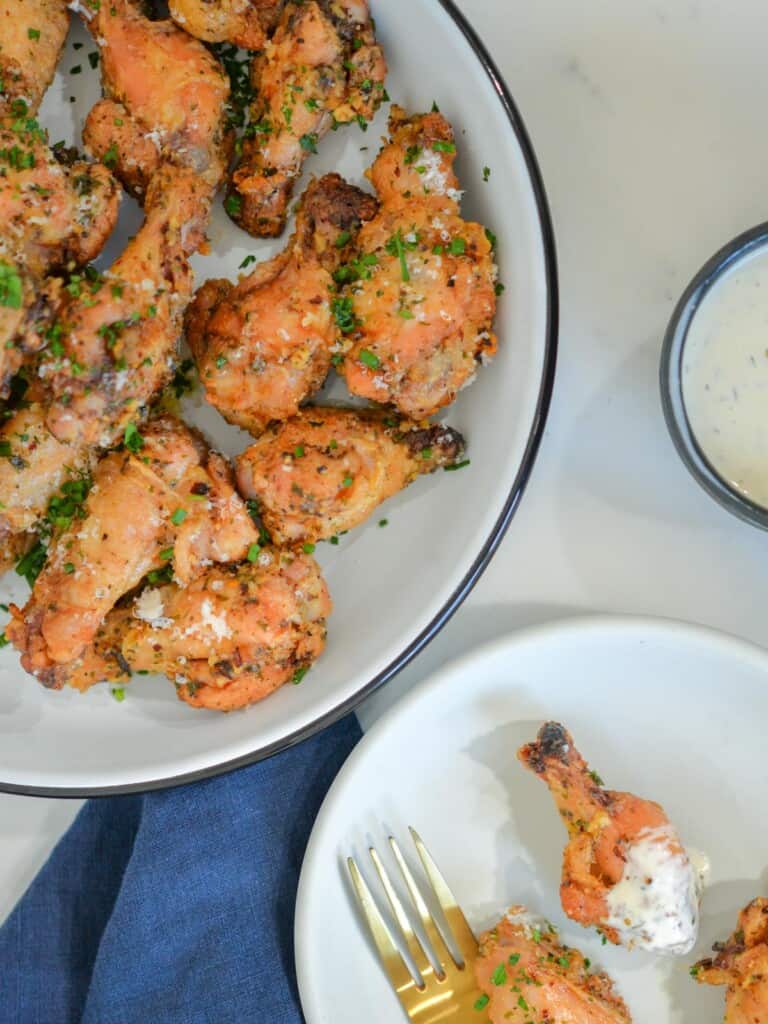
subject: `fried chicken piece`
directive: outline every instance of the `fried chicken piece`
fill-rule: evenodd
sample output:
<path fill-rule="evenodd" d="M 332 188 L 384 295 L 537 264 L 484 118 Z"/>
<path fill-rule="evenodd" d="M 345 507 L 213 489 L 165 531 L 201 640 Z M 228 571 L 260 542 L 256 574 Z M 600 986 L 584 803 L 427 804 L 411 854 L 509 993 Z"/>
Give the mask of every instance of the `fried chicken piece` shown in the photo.
<path fill-rule="evenodd" d="M 283 233 L 289 202 L 307 156 L 316 151 L 318 142 L 332 126 L 357 120 L 363 125 L 372 119 L 385 94 L 386 65 L 382 50 L 376 43 L 367 0 L 287 0 L 273 38 L 253 64 L 252 75 L 255 98 L 239 164 L 234 173 L 226 208 L 236 222 L 254 236 L 269 237 Z"/>
<path fill-rule="evenodd" d="M 101 251 L 118 218 L 119 186 L 104 166 L 78 161 L 63 167 L 49 147 L 47 137 L 35 120 L 20 109 L 16 118 L 0 118 L 0 235 L 0 397 L 7 395 L 10 380 L 27 356 L 40 350 L 60 299 L 62 281 L 45 276 L 51 269 L 90 261 Z"/>
<path fill-rule="evenodd" d="M 290 419 L 269 429 L 236 459 L 239 492 L 258 501 L 259 514 L 276 544 L 313 543 L 344 532 L 365 521 L 377 506 L 423 474 L 434 472 L 439 467 L 454 464 L 464 451 L 464 440 L 455 430 L 439 425 L 426 427 L 373 412 L 309 406 Z"/>
<path fill-rule="evenodd" d="M 689 952 L 696 941 L 702 880 L 660 804 L 626 793 L 604 789 L 596 773 L 589 769 L 565 727 L 551 721 L 540 729 L 536 742 L 524 746 L 517 752 L 520 763 L 546 781 L 571 837 L 565 849 L 560 893 L 563 909 L 569 917 L 586 927 L 596 926 L 610 942 L 660 953 L 680 955 Z"/>
<path fill-rule="evenodd" d="M 143 591 L 135 605 L 135 618 L 124 634 L 120 652 L 132 669 L 164 673 L 177 684 L 178 697 L 194 707 L 223 711 L 238 709 L 261 700 L 288 681 L 298 682 L 325 647 L 325 621 L 331 610 L 331 602 L 317 563 L 310 556 L 264 547 L 256 561 L 212 569 L 184 589 L 171 585 Z"/>
<path fill-rule="evenodd" d="M 136 454 L 126 449 L 109 454 L 97 465 L 82 519 L 75 522 L 52 542 L 47 559 L 23 611 L 11 605 L 13 618 L 6 635 L 22 653 L 22 665 L 48 687 L 60 688 L 67 679 L 71 662 L 81 657 L 108 613 L 122 595 L 135 588 L 150 571 L 159 571 L 173 559 L 175 577 L 186 584 L 209 563 L 241 560 L 259 537 L 245 506 L 233 488 L 231 470 L 220 456 L 208 453 L 203 441 L 178 420 L 166 416 L 154 419 L 145 430 Z"/>
<path fill-rule="evenodd" d="M 282 0 L 219 0 L 213 4 L 210 0 L 169 0 L 170 15 L 177 24 L 192 36 L 210 43 L 228 42 L 247 50 L 261 50 L 266 43 L 267 33 L 273 26 L 279 14 Z"/>
<path fill-rule="evenodd" d="M 70 26 L 66 0 L 0 0 L 0 115 L 13 112 L 20 100 L 30 113 L 35 113 L 53 77 Z"/>
<path fill-rule="evenodd" d="M 768 898 L 755 898 L 740 912 L 736 929 L 726 943 L 715 944 L 716 957 L 700 960 L 691 971 L 697 982 L 710 985 L 727 985 L 724 1024 L 759 1024 L 768 1019 Z"/>
<path fill-rule="evenodd" d="M 177 27 L 171 20 L 151 21 L 142 14 L 138 0 L 112 0 L 101 3 L 95 11 L 86 2 L 78 8 L 100 48 L 104 99 L 93 108 L 85 124 L 83 137 L 88 149 L 109 164 L 130 193 L 142 200 L 154 174 L 164 162 L 190 169 L 200 176 L 211 191 L 215 191 L 225 174 L 232 141 L 225 128 L 224 117 L 230 84 L 220 64 L 204 45 Z"/>
<path fill-rule="evenodd" d="M 88 470 L 89 453 L 84 449 L 74 449 L 58 441 L 46 426 L 47 407 L 35 401 L 27 407 L 20 409 L 0 426 L 0 492 L 2 503 L 0 510 L 0 540 L 6 543 L 12 535 L 30 532 L 45 513 L 50 499 L 69 477 Z"/>
<path fill-rule="evenodd" d="M 262 264 L 236 285 L 220 280 L 207 281 L 198 292 L 186 318 L 187 339 L 198 366 L 200 378 L 209 401 L 231 422 L 258 434 L 270 421 L 285 419 L 297 412 L 300 404 L 320 388 L 329 372 L 335 344 L 334 314 L 330 291 L 333 287 L 332 273 L 349 251 L 349 247 L 362 222 L 375 214 L 375 200 L 333 173 L 311 183 L 304 194 L 293 237 L 284 252 Z"/>
<path fill-rule="evenodd" d="M 614 989 L 612 981 L 606 973 L 589 973 L 589 964 L 578 950 L 561 945 L 555 929 L 546 922 L 534 922 L 522 906 L 515 906 L 495 928 L 481 936 L 478 960 L 474 966 L 478 986 L 487 998 L 487 1018 L 494 1024 L 529 1024 L 533 1021 L 570 1022 L 581 1024 L 632 1024 L 627 1006 Z"/>
<path fill-rule="evenodd" d="M 86 280 L 68 297 L 59 315 L 59 334 L 39 368 L 54 397 L 46 419 L 53 436 L 73 446 L 112 446 L 128 425 L 145 415 L 147 405 L 171 377 L 184 310 L 192 292 L 193 274 L 187 257 L 199 246 L 208 214 L 210 195 L 205 183 L 190 170 L 166 166 L 157 173 L 147 194 L 145 223 L 108 272 L 93 281 Z"/>
<path fill-rule="evenodd" d="M 361 254 L 348 270 L 352 281 L 345 289 L 346 317 L 338 322 L 348 350 L 342 368 L 350 392 L 381 403 L 392 403 L 405 415 L 421 420 L 453 401 L 460 389 L 472 380 L 479 362 L 495 354 L 496 339 L 492 331 L 496 305 L 495 292 L 496 271 L 490 241 L 481 225 L 460 218 L 458 182 L 452 169 L 456 151 L 451 127 L 439 112 L 408 118 L 401 108 L 393 106 L 390 121 L 391 142 L 383 148 L 368 174 L 382 202 L 379 214 L 361 231 L 356 244 Z"/>

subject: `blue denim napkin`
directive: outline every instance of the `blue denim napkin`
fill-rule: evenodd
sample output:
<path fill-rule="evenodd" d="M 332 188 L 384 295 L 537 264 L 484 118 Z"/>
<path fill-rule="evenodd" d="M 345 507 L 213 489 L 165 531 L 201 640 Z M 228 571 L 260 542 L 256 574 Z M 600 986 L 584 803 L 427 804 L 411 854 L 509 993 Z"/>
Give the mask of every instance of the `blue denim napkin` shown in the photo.
<path fill-rule="evenodd" d="M 215 779 L 156 793 L 88 801 L 0 932 L 0 1023 L 9 1024 L 297 1024 L 302 1021 L 296 987 L 292 936 L 297 879 L 310 830 L 329 785 L 361 734 L 355 719 L 350 717 L 311 739 L 267 761 Z"/>

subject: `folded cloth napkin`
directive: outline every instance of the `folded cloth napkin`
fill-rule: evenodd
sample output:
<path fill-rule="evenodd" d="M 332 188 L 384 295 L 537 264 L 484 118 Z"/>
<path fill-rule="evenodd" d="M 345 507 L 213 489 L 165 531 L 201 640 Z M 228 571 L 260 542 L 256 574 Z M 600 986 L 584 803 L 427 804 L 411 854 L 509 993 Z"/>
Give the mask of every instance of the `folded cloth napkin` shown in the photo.
<path fill-rule="evenodd" d="M 299 745 L 256 765 L 207 781 L 150 794 L 99 799 L 87 803 L 0 931 L 0 1023 L 12 1024 L 298 1024 L 302 1019 L 296 988 L 292 932 L 298 875 L 310 830 L 329 785 L 361 734 L 355 719 L 350 717 Z"/>

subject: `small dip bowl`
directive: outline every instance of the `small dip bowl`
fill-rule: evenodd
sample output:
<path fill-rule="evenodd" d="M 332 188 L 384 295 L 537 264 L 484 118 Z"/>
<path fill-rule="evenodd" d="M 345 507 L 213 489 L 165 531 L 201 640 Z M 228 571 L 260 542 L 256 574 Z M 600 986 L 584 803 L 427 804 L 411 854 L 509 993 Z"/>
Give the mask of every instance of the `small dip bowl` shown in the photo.
<path fill-rule="evenodd" d="M 768 222 L 738 236 L 709 259 L 691 281 L 674 310 L 664 338 L 660 369 L 662 406 L 669 432 L 685 465 L 707 493 L 729 511 L 753 525 L 768 530 Z M 765 479 L 750 487 L 750 463 L 753 469 L 763 465 Z M 764 271 L 764 281 L 750 280 L 756 265 Z M 763 417 L 751 415 L 762 405 Z M 760 457 L 765 445 L 765 461 Z"/>

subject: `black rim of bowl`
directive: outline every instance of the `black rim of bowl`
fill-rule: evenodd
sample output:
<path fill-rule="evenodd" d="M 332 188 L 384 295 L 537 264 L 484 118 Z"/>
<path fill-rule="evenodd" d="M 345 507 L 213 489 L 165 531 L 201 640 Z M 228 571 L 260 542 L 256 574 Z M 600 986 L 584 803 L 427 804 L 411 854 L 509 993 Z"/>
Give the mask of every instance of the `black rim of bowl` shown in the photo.
<path fill-rule="evenodd" d="M 464 601 L 486 568 L 498 548 L 519 505 L 531 474 L 541 442 L 553 392 L 557 355 L 559 308 L 555 238 L 543 180 L 529 135 L 506 83 L 481 39 L 452 0 L 439 0 L 440 4 L 458 27 L 485 71 L 503 108 L 521 149 L 536 204 L 542 240 L 547 294 L 547 320 L 542 375 L 536 407 L 521 465 L 501 512 L 481 550 L 468 571 L 444 606 L 427 626 L 387 667 L 336 708 L 276 742 L 259 748 L 239 757 L 187 773 L 142 782 L 109 786 L 63 787 L 35 786 L 0 782 L 0 792 L 32 796 L 67 798 L 84 798 L 146 792 L 179 786 L 214 777 L 265 759 L 321 731 L 351 712 L 367 697 L 397 674 L 439 633 Z"/>
<path fill-rule="evenodd" d="M 699 444 L 688 418 L 683 395 L 683 358 L 689 329 L 702 302 L 722 276 L 753 253 L 768 246 L 768 221 L 741 233 L 712 256 L 693 278 L 680 299 L 672 315 L 664 338 L 660 367 L 660 385 L 663 410 L 669 433 L 684 464 L 701 487 L 724 508 L 744 521 L 768 531 L 768 510 L 755 503 L 732 487 L 714 467 Z"/>

